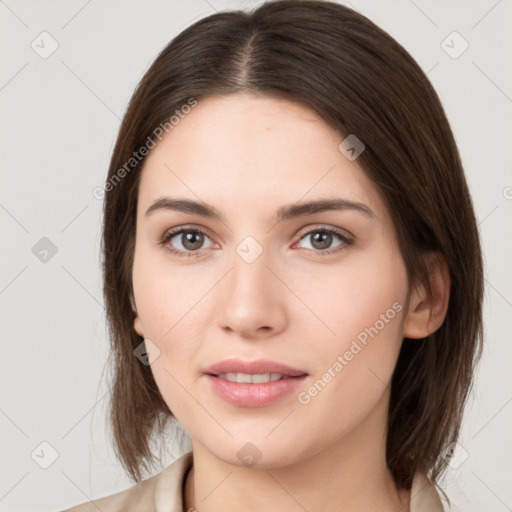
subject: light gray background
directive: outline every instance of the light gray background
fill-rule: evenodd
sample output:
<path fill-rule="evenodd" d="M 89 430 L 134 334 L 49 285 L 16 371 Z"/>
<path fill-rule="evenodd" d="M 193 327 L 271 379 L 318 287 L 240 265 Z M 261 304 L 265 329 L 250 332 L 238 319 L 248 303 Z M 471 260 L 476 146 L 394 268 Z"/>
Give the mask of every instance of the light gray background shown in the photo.
<path fill-rule="evenodd" d="M 133 483 L 125 476 L 105 436 L 104 419 L 107 388 L 102 375 L 107 346 L 99 262 L 101 202 L 92 196 L 92 190 L 103 182 L 122 115 L 135 86 L 160 49 L 195 20 L 222 9 L 253 6 L 261 2 L 217 0 L 163 1 L 123 1 L 75 0 L 67 2 L 0 0 L 1 74 L 0 78 L 1 174 L 0 211 L 2 250 L 0 297 L 2 320 L 0 427 L 1 457 L 0 510 L 5 511 L 54 511 L 127 488 Z M 510 64 L 512 0 L 431 2 L 427 0 L 355 1 L 351 4 L 395 37 L 418 60 L 439 93 L 459 144 L 479 220 L 486 261 L 485 352 L 477 377 L 472 407 L 468 410 L 454 468 L 448 471 L 446 488 L 455 505 L 452 510 L 499 512 L 512 509 L 512 455 L 511 315 L 512 311 L 511 242 L 512 189 L 511 160 L 512 69 Z M 31 250 L 42 237 L 49 238 L 59 251 L 43 263 Z M 60 45 L 46 60 L 30 47 L 32 42 L 49 49 L 50 40 L 40 41 L 44 30 Z M 463 40 L 450 34 L 456 30 L 470 45 L 458 58 L 451 58 L 462 49 Z M 164 467 L 180 453 L 178 447 L 172 444 Z M 54 449 L 59 456 L 46 470 L 39 466 L 50 462 Z"/>

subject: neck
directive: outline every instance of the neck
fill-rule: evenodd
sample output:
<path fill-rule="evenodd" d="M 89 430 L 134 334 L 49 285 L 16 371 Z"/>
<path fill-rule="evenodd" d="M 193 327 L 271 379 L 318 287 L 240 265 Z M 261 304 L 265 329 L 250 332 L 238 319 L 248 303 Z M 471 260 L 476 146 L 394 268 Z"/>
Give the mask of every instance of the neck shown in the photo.
<path fill-rule="evenodd" d="M 325 512 L 353 512 L 363 510 L 385 512 L 409 512 L 410 491 L 398 490 L 387 466 L 385 454 L 386 442 L 385 428 L 381 428 L 376 436 L 376 424 L 383 425 L 387 407 L 373 418 L 368 417 L 351 432 L 334 444 L 319 452 L 288 465 L 265 468 L 248 467 L 230 464 L 219 458 L 196 440 L 192 439 L 193 467 L 187 476 L 184 492 L 185 511 L 211 512 L 252 511 L 256 510 L 300 512 L 318 510 Z"/>

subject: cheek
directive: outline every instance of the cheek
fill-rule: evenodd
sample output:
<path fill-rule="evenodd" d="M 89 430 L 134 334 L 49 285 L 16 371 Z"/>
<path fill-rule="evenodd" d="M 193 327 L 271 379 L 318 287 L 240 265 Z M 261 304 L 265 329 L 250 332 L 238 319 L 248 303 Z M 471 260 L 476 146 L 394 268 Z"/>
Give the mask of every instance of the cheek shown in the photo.
<path fill-rule="evenodd" d="M 132 278 L 138 313 L 145 338 L 151 340 L 158 348 L 158 356 L 150 365 L 156 382 L 166 401 L 169 405 L 179 402 L 183 402 L 185 398 L 179 384 L 189 386 L 195 377 L 191 372 L 191 364 L 200 348 L 200 340 L 204 339 L 204 330 L 209 318 L 208 311 L 208 291 L 216 280 L 203 274 L 201 279 L 197 279 L 197 271 L 174 265 L 169 265 L 163 258 L 142 249 L 135 254 Z"/>
<path fill-rule="evenodd" d="M 135 253 L 132 277 L 134 292 L 138 314 L 144 329 L 144 334 L 147 338 L 164 341 L 171 335 L 187 314 L 198 302 L 206 290 L 203 280 L 191 279 L 189 273 L 176 265 L 172 266 L 167 263 L 165 258 L 160 254 L 143 247 L 137 247 Z"/>
<path fill-rule="evenodd" d="M 321 418 L 329 414 L 329 409 L 334 406 L 350 413 L 350 418 L 343 414 L 332 424 L 332 428 L 340 428 L 364 417 L 375 405 L 385 391 L 392 376 L 402 342 L 403 316 L 407 291 L 407 275 L 401 260 L 390 254 L 386 257 L 360 260 L 349 268 L 348 265 L 318 287 L 305 286 L 301 289 L 308 303 L 329 330 L 324 329 L 321 342 L 317 341 L 313 355 L 316 362 L 315 381 L 312 388 L 304 389 L 303 402 L 311 410 L 318 408 L 313 417 Z"/>
<path fill-rule="evenodd" d="M 315 272 L 305 272 L 301 275 L 289 276 L 288 279 L 293 280 L 297 295 L 302 298 L 316 317 L 317 326 L 323 327 L 319 320 L 324 324 L 323 333 L 328 346 L 337 349 L 342 349 L 361 333 L 362 339 L 366 330 L 377 324 L 378 333 L 386 333 L 383 338 L 396 338 L 400 332 L 402 315 L 396 310 L 404 310 L 408 287 L 407 272 L 399 255 L 389 250 L 385 252 L 376 250 L 366 255 L 357 254 L 353 258 L 349 258 L 341 265 L 326 272 L 321 268 Z M 385 325 L 386 329 L 381 329 Z"/>
<path fill-rule="evenodd" d="M 165 402 L 176 419 L 185 424 L 193 424 L 196 412 L 198 421 L 202 418 L 199 411 L 195 411 L 195 405 L 186 391 L 191 385 L 190 363 L 197 348 L 193 340 L 201 338 L 196 335 L 197 324 L 196 305 L 206 290 L 201 290 L 205 285 L 199 284 L 195 287 L 190 287 L 190 282 L 179 269 L 162 268 L 162 263 L 156 260 L 144 259 L 143 251 L 134 259 L 133 284 L 138 313 L 142 326 L 145 338 L 151 340 L 156 346 L 157 357 L 152 360 L 150 368 L 157 386 Z"/>

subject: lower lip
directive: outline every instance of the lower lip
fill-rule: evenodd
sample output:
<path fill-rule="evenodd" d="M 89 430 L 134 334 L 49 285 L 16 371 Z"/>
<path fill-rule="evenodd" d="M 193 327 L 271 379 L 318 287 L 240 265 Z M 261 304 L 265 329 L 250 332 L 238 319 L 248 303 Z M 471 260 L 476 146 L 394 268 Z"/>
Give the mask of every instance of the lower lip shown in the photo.
<path fill-rule="evenodd" d="M 212 375 L 206 375 L 214 392 L 227 402 L 233 405 L 243 407 L 261 407 L 266 406 L 274 402 L 293 391 L 304 382 L 307 376 L 293 377 L 265 383 L 257 383 L 253 384 L 247 383 L 238 383 L 225 380 Z"/>

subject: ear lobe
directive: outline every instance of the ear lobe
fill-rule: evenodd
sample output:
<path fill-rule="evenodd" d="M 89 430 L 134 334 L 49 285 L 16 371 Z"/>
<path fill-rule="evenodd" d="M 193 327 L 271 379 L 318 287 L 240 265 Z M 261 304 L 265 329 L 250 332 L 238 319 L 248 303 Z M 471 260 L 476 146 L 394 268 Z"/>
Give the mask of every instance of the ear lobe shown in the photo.
<path fill-rule="evenodd" d="M 144 338 L 142 326 L 142 324 L 138 316 L 136 316 L 134 320 L 134 330 L 136 331 L 138 335 Z"/>
<path fill-rule="evenodd" d="M 130 301 L 133 313 L 135 314 L 134 321 L 134 329 L 137 333 L 139 336 L 144 337 L 143 333 L 142 324 L 138 315 L 134 299 L 132 294 L 130 294 Z"/>
<path fill-rule="evenodd" d="M 132 310 L 136 315 L 137 311 L 133 295 L 134 294 L 130 293 L 130 301 L 132 309 Z"/>
<path fill-rule="evenodd" d="M 435 332 L 442 324 L 445 318 L 449 303 L 449 299 L 451 282 L 448 268 L 445 258 L 438 252 L 432 252 L 426 254 L 424 258 L 428 271 L 430 283 L 430 290 L 424 284 L 420 283 L 411 294 L 408 311 L 404 325 L 404 330 L 403 337 L 417 339 L 423 338 Z"/>

